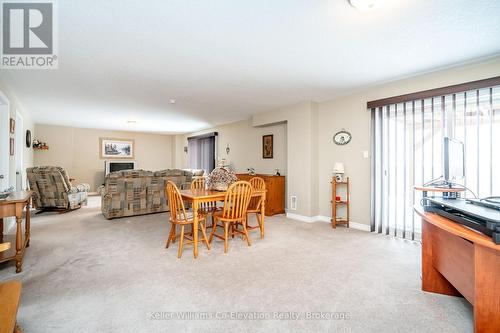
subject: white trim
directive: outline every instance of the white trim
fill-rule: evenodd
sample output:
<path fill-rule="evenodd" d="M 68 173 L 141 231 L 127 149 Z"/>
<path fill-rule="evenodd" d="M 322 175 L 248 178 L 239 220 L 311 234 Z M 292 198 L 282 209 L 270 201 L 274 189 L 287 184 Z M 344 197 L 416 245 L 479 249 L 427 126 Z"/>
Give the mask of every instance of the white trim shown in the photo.
<path fill-rule="evenodd" d="M 0 174 L 4 173 L 3 174 L 3 181 L 0 181 L 0 190 L 4 190 L 10 186 L 10 139 L 9 141 L 10 135 L 10 120 L 11 116 L 10 111 L 10 102 L 6 95 L 0 90 Z"/>
<path fill-rule="evenodd" d="M 20 112 L 16 109 L 15 130 L 14 157 L 15 163 L 15 167 L 13 180 L 13 184 L 18 192 L 19 191 L 25 188 L 25 181 L 24 154 L 25 141 L 24 132 L 25 134 L 24 125 L 24 120 Z M 20 183 L 18 187 L 18 179 Z"/>
<path fill-rule="evenodd" d="M 370 225 L 354 222 L 349 222 L 349 227 L 354 229 L 368 232 L 372 232 L 371 231 Z"/>
<path fill-rule="evenodd" d="M 303 222 L 310 223 L 317 221 L 318 220 L 314 218 L 316 217 L 310 217 L 302 215 L 291 213 L 287 212 L 286 215 L 287 218 Z"/>
<path fill-rule="evenodd" d="M 327 216 L 318 215 L 309 217 L 307 216 L 291 213 L 287 212 L 286 215 L 287 218 L 302 222 L 308 223 L 321 222 L 329 223 L 331 222 L 331 218 Z M 370 232 L 370 226 L 365 224 L 354 222 L 349 222 L 349 224 L 350 228 L 363 231 Z"/>

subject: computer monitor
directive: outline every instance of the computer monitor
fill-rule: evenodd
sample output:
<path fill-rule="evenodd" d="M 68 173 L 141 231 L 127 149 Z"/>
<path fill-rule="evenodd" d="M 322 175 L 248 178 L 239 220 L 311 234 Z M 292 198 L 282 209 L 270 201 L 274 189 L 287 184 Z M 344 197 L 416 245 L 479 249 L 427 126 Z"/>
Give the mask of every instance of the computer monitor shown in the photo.
<path fill-rule="evenodd" d="M 444 137 L 444 144 L 443 149 L 444 157 L 443 161 L 444 173 L 444 180 L 448 183 L 453 183 L 462 180 L 465 176 L 465 151 L 464 144 L 460 141 L 446 137 Z"/>

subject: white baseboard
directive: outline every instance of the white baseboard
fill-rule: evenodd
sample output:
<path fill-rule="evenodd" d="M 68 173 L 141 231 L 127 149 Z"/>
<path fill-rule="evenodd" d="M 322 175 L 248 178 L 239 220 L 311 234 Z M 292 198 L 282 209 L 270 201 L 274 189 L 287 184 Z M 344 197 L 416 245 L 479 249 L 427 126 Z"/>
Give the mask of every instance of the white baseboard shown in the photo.
<path fill-rule="evenodd" d="M 319 216 L 312 216 L 312 217 L 296 214 L 287 212 L 286 215 L 286 217 L 291 219 L 303 222 L 310 223 L 316 222 L 319 221 Z"/>
<path fill-rule="evenodd" d="M 331 223 L 331 218 L 327 216 L 318 215 L 309 217 L 310 216 L 306 216 L 287 212 L 285 217 L 295 220 L 308 223 L 321 222 Z M 353 222 L 349 222 L 349 227 L 358 230 L 370 232 L 370 226 L 365 224 Z"/>
<path fill-rule="evenodd" d="M 349 227 L 355 229 L 368 232 L 372 232 L 371 231 L 370 225 L 363 224 L 361 223 L 353 222 L 349 222 Z"/>

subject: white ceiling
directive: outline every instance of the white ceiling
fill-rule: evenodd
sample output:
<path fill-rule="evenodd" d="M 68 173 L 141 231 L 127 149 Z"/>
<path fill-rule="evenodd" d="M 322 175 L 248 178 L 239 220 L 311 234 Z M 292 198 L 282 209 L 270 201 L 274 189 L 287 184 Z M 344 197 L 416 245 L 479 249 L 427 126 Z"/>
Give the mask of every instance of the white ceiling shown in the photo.
<path fill-rule="evenodd" d="M 385 0 L 375 10 L 364 12 L 351 8 L 346 0 L 220 0 L 216 1 L 174 0 L 141 1 L 137 0 L 59 0 L 58 4 L 59 70 L 0 70 L 0 78 L 17 96 L 24 108 L 32 113 L 35 122 L 85 127 L 158 132 L 164 133 L 187 132 L 247 118 L 252 114 L 306 100 L 326 100 L 363 86 L 436 69 L 500 52 L 500 0 Z M 173 97 L 178 101 L 174 106 L 168 102 Z M 136 120 L 137 124 L 127 124 L 127 120 Z"/>

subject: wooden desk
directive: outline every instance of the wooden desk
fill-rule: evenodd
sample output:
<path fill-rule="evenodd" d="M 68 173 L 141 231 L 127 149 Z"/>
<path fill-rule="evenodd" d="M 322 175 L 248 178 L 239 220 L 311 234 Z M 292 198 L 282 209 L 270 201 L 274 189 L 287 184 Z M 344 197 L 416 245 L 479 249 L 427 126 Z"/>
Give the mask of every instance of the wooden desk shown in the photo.
<path fill-rule="evenodd" d="M 414 209 L 422 218 L 422 290 L 442 294 L 465 297 L 474 307 L 474 326 L 475 332 L 500 332 L 500 246 L 493 243 L 491 238 L 436 214 L 428 213 L 419 208 Z"/>
<path fill-rule="evenodd" d="M 183 200 L 190 202 L 192 204 L 193 214 L 193 230 L 198 230 L 198 209 L 201 203 L 211 202 L 218 201 L 223 201 L 225 198 L 226 191 L 202 190 L 181 190 L 180 192 Z M 253 191 L 252 196 L 262 196 L 261 215 L 262 213 L 262 223 L 264 226 L 265 205 L 266 191 Z M 198 232 L 193 232 L 193 250 L 194 258 L 197 258 L 198 254 Z"/>
<path fill-rule="evenodd" d="M 30 237 L 30 201 L 32 193 L 31 191 L 18 191 L 13 193 L 8 197 L 0 201 L 0 243 L 5 242 L 9 242 L 16 245 L 9 250 L 0 253 L 0 262 L 15 260 L 16 262 L 16 273 L 22 272 L 22 264 L 25 248 L 29 247 Z M 3 235 L 3 218 L 16 216 L 16 235 Z M 25 234 L 22 233 L 22 215 L 24 207 L 26 207 L 25 228 Z"/>

